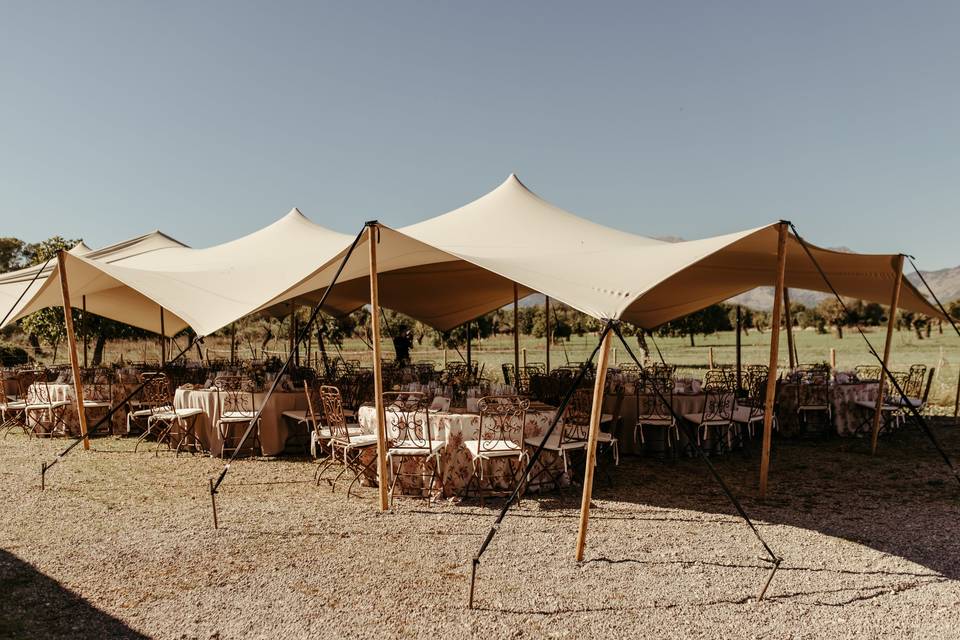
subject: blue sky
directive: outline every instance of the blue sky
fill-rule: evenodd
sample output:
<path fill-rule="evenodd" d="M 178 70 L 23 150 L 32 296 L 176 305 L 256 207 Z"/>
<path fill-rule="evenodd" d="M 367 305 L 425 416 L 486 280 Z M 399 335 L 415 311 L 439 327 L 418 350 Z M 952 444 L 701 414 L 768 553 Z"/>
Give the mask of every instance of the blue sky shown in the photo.
<path fill-rule="evenodd" d="M 788 218 L 817 243 L 869 251 L 914 253 L 923 269 L 960 265 L 960 2 L 904 2 L 503 2 L 55 2 L 0 2 L 0 235 L 36 240 L 58 233 L 99 246 L 158 227 L 195 247 L 218 243 L 259 228 L 297 206 L 313 220 L 349 233 L 370 218 L 398 226 L 451 210 L 497 186 L 511 171 L 553 203 L 602 223 L 643 234 L 698 238 Z"/>

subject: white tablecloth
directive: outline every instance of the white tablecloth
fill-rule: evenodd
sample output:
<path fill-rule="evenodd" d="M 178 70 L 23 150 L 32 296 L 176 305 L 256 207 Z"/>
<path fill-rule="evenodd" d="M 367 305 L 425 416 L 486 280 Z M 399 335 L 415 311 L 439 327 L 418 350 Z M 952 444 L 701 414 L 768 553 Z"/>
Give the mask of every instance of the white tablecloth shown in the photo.
<path fill-rule="evenodd" d="M 266 456 L 278 455 L 283 452 L 289 435 L 289 425 L 282 415 L 285 410 L 307 410 L 306 398 L 303 392 L 285 392 L 277 391 L 272 394 L 262 410 L 259 435 L 262 454 Z M 181 388 L 176 390 L 174 404 L 175 408 L 200 408 L 203 413 L 198 417 L 195 432 L 202 445 L 213 455 L 218 456 L 222 454 L 223 443 L 216 429 L 216 422 L 221 414 L 216 390 L 194 390 Z M 266 393 L 254 393 L 254 401 L 258 407 L 263 403 Z"/>

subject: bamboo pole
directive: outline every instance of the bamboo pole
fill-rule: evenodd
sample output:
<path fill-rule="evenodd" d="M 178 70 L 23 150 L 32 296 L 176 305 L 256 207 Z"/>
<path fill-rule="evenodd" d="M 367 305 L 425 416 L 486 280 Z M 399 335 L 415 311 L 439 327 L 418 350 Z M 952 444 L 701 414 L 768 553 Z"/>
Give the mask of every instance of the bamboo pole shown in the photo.
<path fill-rule="evenodd" d="M 380 335 L 380 315 L 378 287 L 377 256 L 376 250 L 378 231 L 377 224 L 369 224 L 368 229 L 369 261 L 371 302 L 371 322 L 373 346 L 374 389 L 377 418 L 377 459 L 379 506 L 381 513 L 389 509 L 388 492 L 386 420 L 384 407 Z"/>
<path fill-rule="evenodd" d="M 166 346 L 165 323 L 164 310 L 162 306 L 160 308 L 160 362 L 162 368 L 166 363 Z"/>
<path fill-rule="evenodd" d="M 876 455 L 882 413 L 883 397 L 883 383 L 886 376 L 884 371 L 888 370 L 893 334 L 902 285 L 902 274 L 904 259 L 902 254 L 897 257 L 894 267 L 895 271 L 895 280 L 892 292 L 883 358 L 883 366 L 878 387 L 871 441 L 871 453 Z"/>
<path fill-rule="evenodd" d="M 787 223 L 780 223 L 777 256 L 777 272 L 775 288 L 773 315 L 771 322 L 771 339 L 768 376 L 765 395 L 764 414 L 764 424 L 759 491 L 760 498 L 766 497 L 768 479 L 772 433 L 772 425 L 776 388 L 779 351 L 779 334 L 780 330 L 786 262 L 786 244 L 788 231 Z"/>
<path fill-rule="evenodd" d="M 83 336 L 83 367 L 88 368 L 88 353 L 89 339 L 88 341 L 89 327 L 86 303 L 86 296 L 82 295 L 82 314 Z"/>
<path fill-rule="evenodd" d="M 578 562 L 583 560 L 585 547 L 596 460 L 597 443 L 600 426 L 604 396 L 605 381 L 607 372 L 610 347 L 613 337 L 613 331 L 607 331 L 603 339 L 597 369 L 592 402 L 589 435 L 587 445 L 585 471 L 579 525 L 575 555 Z"/>
<path fill-rule="evenodd" d="M 550 300 L 549 296 L 545 296 L 545 361 L 546 373 L 550 373 L 550 346 L 551 348 L 550 339 L 551 335 L 550 312 Z"/>
<path fill-rule="evenodd" d="M 712 346 L 708 348 L 708 369 L 714 369 L 714 351 Z"/>
<path fill-rule="evenodd" d="M 512 382 L 515 389 L 519 390 L 520 350 L 519 319 L 519 299 L 518 286 L 515 282 L 513 285 L 513 324 L 514 354 L 514 377 L 518 378 Z"/>
<path fill-rule="evenodd" d="M 786 328 L 789 364 L 790 370 L 794 370 L 797 366 L 795 346 L 793 332 L 792 318 L 790 310 L 790 306 L 789 289 L 785 287 L 783 291 L 783 297 L 784 315 Z"/>
<path fill-rule="evenodd" d="M 472 348 L 471 321 L 466 322 L 466 358 L 468 370 L 468 376 L 472 374 Z"/>
<path fill-rule="evenodd" d="M 89 440 L 87 436 L 87 425 L 84 402 L 83 386 L 77 348 L 77 342 L 75 333 L 66 271 L 65 250 L 60 250 L 57 255 L 65 323 L 67 335 L 71 368 L 74 381 L 75 397 L 79 423 L 84 449 L 89 450 Z"/>
<path fill-rule="evenodd" d="M 735 339 L 736 351 L 735 357 L 736 367 L 736 377 L 737 393 L 743 388 L 742 379 L 742 340 L 741 336 L 742 332 L 742 307 L 737 304 L 736 311 L 736 335 Z"/>

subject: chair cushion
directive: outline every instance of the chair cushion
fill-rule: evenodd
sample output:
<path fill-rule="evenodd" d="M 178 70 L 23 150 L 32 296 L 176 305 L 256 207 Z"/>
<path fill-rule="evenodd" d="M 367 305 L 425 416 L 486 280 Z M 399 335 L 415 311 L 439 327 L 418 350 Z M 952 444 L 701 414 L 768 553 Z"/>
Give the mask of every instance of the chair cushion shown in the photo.
<path fill-rule="evenodd" d="M 365 435 L 372 435 L 370 434 L 366 434 L 359 425 L 348 425 L 347 430 L 352 441 L 356 436 Z M 323 426 L 313 431 L 322 439 L 328 440 L 332 438 L 331 430 L 327 426 Z"/>
<path fill-rule="evenodd" d="M 417 446 L 419 443 L 397 441 L 391 444 L 387 452 L 387 457 L 396 456 L 429 456 L 437 453 L 442 450 L 445 446 L 443 442 L 432 442 L 432 448 L 428 448 L 423 446 Z"/>
<path fill-rule="evenodd" d="M 722 418 L 716 418 L 704 420 L 702 413 L 693 413 L 691 414 L 684 414 L 683 418 L 697 425 L 722 426 L 728 425 L 730 421 Z"/>
<path fill-rule="evenodd" d="M 637 425 L 667 426 L 672 426 L 675 420 L 671 417 L 667 417 L 651 415 L 647 415 L 645 416 L 638 416 L 637 421 Z"/>
<path fill-rule="evenodd" d="M 587 445 L 586 440 L 579 440 L 565 443 L 561 443 L 560 439 L 561 437 L 559 433 L 553 433 L 546 441 L 543 446 L 544 449 L 552 451 L 564 451 L 585 449 Z M 525 439 L 525 444 L 532 447 L 539 447 L 544 441 L 542 435 Z"/>
<path fill-rule="evenodd" d="M 519 455 L 522 451 L 521 447 L 516 443 L 512 441 L 497 441 L 494 445 L 493 441 L 468 440 L 463 443 L 472 458 L 490 458 L 506 456 L 514 456 Z"/>
<path fill-rule="evenodd" d="M 339 437 L 331 439 L 331 444 L 343 447 L 356 448 L 363 448 L 377 445 L 377 438 L 376 434 L 361 434 L 356 436 L 351 435 L 349 441 L 346 440 Z"/>
<path fill-rule="evenodd" d="M 256 416 L 256 412 L 236 411 L 228 411 L 221 413 L 220 420 L 244 420 L 248 421 L 252 419 Z M 198 408 L 197 411 L 201 411 Z"/>
<path fill-rule="evenodd" d="M 751 422 L 761 421 L 764 419 L 764 415 L 763 411 L 757 413 L 752 407 L 738 406 L 734 408 L 732 418 L 734 422 L 745 424 Z"/>

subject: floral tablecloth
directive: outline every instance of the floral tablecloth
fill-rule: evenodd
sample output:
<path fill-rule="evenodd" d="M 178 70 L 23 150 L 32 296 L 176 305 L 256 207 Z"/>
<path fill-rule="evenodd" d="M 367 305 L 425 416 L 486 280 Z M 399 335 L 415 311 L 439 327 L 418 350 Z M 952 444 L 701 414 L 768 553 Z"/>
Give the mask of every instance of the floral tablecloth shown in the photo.
<path fill-rule="evenodd" d="M 69 403 L 63 410 L 64 423 L 68 432 L 73 435 L 80 436 L 79 418 L 76 406 L 76 396 L 73 384 L 61 383 L 47 383 L 51 402 L 58 402 L 65 401 Z M 116 435 L 126 434 L 126 422 L 127 416 L 126 407 L 121 407 L 111 416 L 109 433 Z M 111 385 L 112 405 L 119 404 L 137 385 L 123 385 L 115 384 Z M 88 429 L 92 429 L 95 424 L 108 412 L 110 408 L 96 408 L 88 407 L 86 411 Z M 33 384 L 28 391 L 28 400 L 36 403 L 38 395 L 36 388 L 38 384 Z M 106 433 L 107 429 L 103 428 L 98 432 Z"/>
<path fill-rule="evenodd" d="M 291 410 L 307 410 L 306 398 L 303 392 L 291 392 L 275 391 L 266 402 L 262 410 L 259 434 L 262 455 L 267 456 L 279 455 L 284 451 L 290 432 L 290 425 L 282 416 L 283 412 Z M 216 423 L 220 415 L 217 390 L 177 388 L 173 402 L 176 408 L 199 408 L 203 412 L 198 416 L 195 428 L 195 432 L 203 448 L 215 456 L 222 455 L 223 442 L 216 429 Z M 263 403 L 267 393 L 254 393 L 254 400 L 258 408 Z"/>
<path fill-rule="evenodd" d="M 473 467 L 469 454 L 463 445 L 464 441 L 475 439 L 479 436 L 480 418 L 478 413 L 456 410 L 448 412 L 430 411 L 431 432 L 446 444 L 441 455 L 440 473 L 434 490 L 439 489 L 444 497 L 462 496 L 473 474 Z M 564 484 L 569 483 L 569 477 L 564 474 L 562 462 L 557 455 L 545 450 L 539 461 L 550 470 L 552 474 L 543 474 L 527 488 L 535 491 L 554 487 L 549 475 L 561 477 Z M 545 434 L 556 414 L 556 409 L 537 409 L 527 410 L 523 434 L 528 438 Z M 496 487 L 505 489 L 513 485 L 506 460 L 495 460 L 485 466 L 485 477 L 492 477 Z M 360 406 L 357 414 L 358 422 L 366 433 L 375 433 L 377 425 L 376 407 L 370 405 Z M 404 493 L 421 493 L 424 487 L 405 482 Z M 408 473 L 410 469 L 404 468 L 403 472 Z M 561 428 L 562 424 L 558 424 L 557 429 Z"/>

